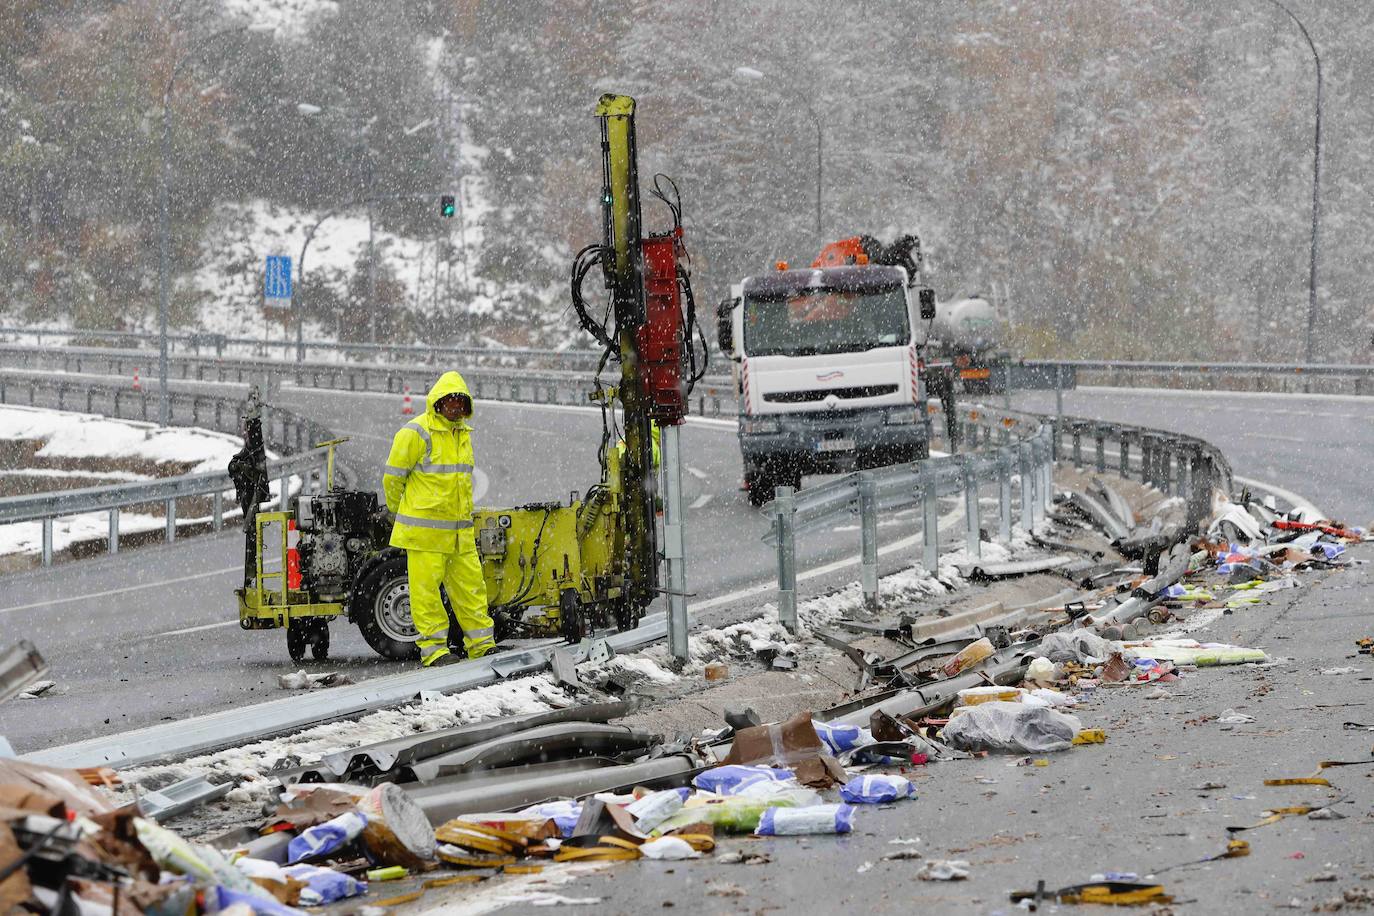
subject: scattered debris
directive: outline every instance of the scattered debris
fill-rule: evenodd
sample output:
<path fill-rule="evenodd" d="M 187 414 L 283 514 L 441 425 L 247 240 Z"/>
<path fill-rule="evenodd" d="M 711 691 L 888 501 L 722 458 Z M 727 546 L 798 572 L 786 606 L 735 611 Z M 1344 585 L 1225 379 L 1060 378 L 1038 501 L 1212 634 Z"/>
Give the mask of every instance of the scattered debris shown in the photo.
<path fill-rule="evenodd" d="M 943 881 L 966 880 L 970 875 L 970 863 L 965 860 L 928 860 L 918 871 L 916 876 L 921 880 L 932 881 Z"/>
<path fill-rule="evenodd" d="M 278 676 L 278 684 L 281 689 L 293 690 L 314 689 L 346 685 L 354 683 L 346 674 L 339 672 L 327 672 L 315 673 L 302 670 Z"/>

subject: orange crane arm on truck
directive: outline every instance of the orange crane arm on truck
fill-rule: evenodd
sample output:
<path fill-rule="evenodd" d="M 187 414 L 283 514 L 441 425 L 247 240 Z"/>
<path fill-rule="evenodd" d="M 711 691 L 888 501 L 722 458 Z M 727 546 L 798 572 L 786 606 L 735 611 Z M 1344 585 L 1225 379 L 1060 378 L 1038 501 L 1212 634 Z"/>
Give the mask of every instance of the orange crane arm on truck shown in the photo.
<path fill-rule="evenodd" d="M 827 244 L 813 262 L 810 267 L 817 268 L 852 265 L 860 265 L 869 263 L 869 257 L 863 246 L 864 236 L 856 236 Z"/>
<path fill-rule="evenodd" d="M 908 284 L 914 286 L 920 281 L 920 242 L 914 235 L 907 234 L 899 237 L 888 246 L 871 235 L 862 235 L 843 239 L 827 244 L 812 263 L 812 268 L 874 264 L 903 267 L 908 273 Z"/>

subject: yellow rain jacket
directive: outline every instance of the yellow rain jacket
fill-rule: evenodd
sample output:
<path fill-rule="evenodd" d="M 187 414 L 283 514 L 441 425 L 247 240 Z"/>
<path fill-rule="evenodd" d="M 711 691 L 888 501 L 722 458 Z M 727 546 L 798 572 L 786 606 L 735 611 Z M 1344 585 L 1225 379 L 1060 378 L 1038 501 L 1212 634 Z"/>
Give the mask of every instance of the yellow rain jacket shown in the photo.
<path fill-rule="evenodd" d="M 471 427 L 464 419 L 452 423 L 438 414 L 435 404 L 448 394 L 461 393 L 471 398 L 468 387 L 459 373 L 450 370 L 442 375 L 427 395 L 425 412 L 403 426 L 394 437 L 382 480 L 387 506 L 396 518 L 389 543 L 395 547 L 444 553 L 475 550 L 473 531 L 473 450 L 470 437 Z"/>

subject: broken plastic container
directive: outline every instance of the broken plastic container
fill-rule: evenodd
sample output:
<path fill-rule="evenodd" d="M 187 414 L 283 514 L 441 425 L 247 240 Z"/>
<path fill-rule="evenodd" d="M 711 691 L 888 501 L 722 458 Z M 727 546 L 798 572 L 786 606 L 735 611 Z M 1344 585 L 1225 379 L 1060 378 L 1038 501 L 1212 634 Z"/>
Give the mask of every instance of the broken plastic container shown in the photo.
<path fill-rule="evenodd" d="M 360 835 L 369 820 L 359 811 L 349 811 L 326 822 L 308 828 L 291 840 L 288 849 L 288 862 L 295 864 L 306 859 L 323 857 L 338 850 Z"/>
<path fill-rule="evenodd" d="M 982 686 L 960 690 L 957 695 L 959 706 L 975 706 L 983 703 L 996 701 L 1013 702 L 1019 702 L 1022 695 L 1020 689 L 1013 687 Z"/>
<path fill-rule="evenodd" d="M 763 766 L 730 764 L 713 768 L 698 774 L 693 780 L 693 785 L 700 789 L 722 795 L 749 794 L 749 790 L 771 782 L 795 784 L 791 770 Z"/>

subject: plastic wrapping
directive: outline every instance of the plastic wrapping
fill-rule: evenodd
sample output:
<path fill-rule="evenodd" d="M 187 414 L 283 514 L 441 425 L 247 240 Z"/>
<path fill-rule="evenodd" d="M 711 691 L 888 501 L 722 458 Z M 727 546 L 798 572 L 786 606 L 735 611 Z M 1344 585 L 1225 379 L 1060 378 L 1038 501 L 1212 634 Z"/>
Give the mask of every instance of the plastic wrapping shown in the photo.
<path fill-rule="evenodd" d="M 215 912 L 222 911 L 239 904 L 249 907 L 256 916 L 305 916 L 305 912 L 282 903 L 265 891 L 261 895 L 237 890 L 221 885 L 215 887 L 213 895 L 207 894 L 214 906 L 208 908 Z"/>
<path fill-rule="evenodd" d="M 755 765 L 725 765 L 710 769 L 698 774 L 693 780 L 693 785 L 700 789 L 722 795 L 750 794 L 749 789 L 772 782 L 777 782 L 795 785 L 793 775 L 789 770 Z"/>
<path fill-rule="evenodd" d="M 805 835 L 810 834 L 845 834 L 851 832 L 855 809 L 849 804 L 831 804 L 794 808 L 769 807 L 764 811 L 754 832 L 761 836 Z"/>
<path fill-rule="evenodd" d="M 729 797 L 711 798 L 694 798 L 693 802 L 658 826 L 656 833 L 665 833 L 694 823 L 703 822 L 730 833 L 747 833 L 755 830 L 764 811 L 779 807 L 801 807 L 819 803 L 820 795 L 812 790 L 800 789 L 770 798 Z"/>
<path fill-rule="evenodd" d="M 358 811 L 350 811 L 328 821 L 308 828 L 290 841 L 288 848 L 288 862 L 294 864 L 307 859 L 323 857 L 337 851 L 359 836 L 367 824 L 367 817 Z"/>
<path fill-rule="evenodd" d="M 644 843 L 638 848 L 645 858 L 661 860 L 675 860 L 701 858 L 701 854 L 685 841 L 677 837 L 665 836 Z"/>
<path fill-rule="evenodd" d="M 301 898 L 302 903 L 306 903 L 306 895 L 311 894 L 311 905 L 332 903 L 345 898 L 365 894 L 367 890 L 367 883 L 351 876 L 328 868 L 306 864 L 287 866 L 283 871 L 288 877 L 307 883 L 307 889 L 302 891 Z"/>
<path fill-rule="evenodd" d="M 817 734 L 833 756 L 838 757 L 845 753 L 873 743 L 874 739 L 868 729 L 857 726 L 838 723 L 823 723 L 813 720 L 813 725 Z"/>
<path fill-rule="evenodd" d="M 947 724 L 942 731 L 943 741 L 960 750 L 1018 753 L 1040 753 L 1064 750 L 1070 747 L 1074 736 L 1083 728 L 1076 717 L 1047 708 L 1019 703 L 993 702 L 970 708 Z"/>
<path fill-rule="evenodd" d="M 520 811 L 519 815 L 536 817 L 553 820 L 563 838 L 571 837 L 581 814 L 582 806 L 579 802 L 568 800 L 562 800 L 535 804 Z"/>
<path fill-rule="evenodd" d="M 975 666 L 992 655 L 994 649 L 991 642 L 986 636 L 971 643 L 947 661 L 941 669 L 947 677 L 952 677 Z"/>
<path fill-rule="evenodd" d="M 635 825 L 641 832 L 648 833 L 664 821 L 679 811 L 691 793 L 690 789 L 683 787 L 651 793 L 626 806 L 625 810 L 635 818 Z"/>
<path fill-rule="evenodd" d="M 840 795 L 844 802 L 852 804 L 875 804 L 915 797 L 915 786 L 907 779 L 899 775 L 879 774 L 855 776 L 839 789 Z"/>
<path fill-rule="evenodd" d="M 1103 662 L 1110 658 L 1112 654 L 1119 650 L 1119 645 L 1084 629 L 1071 630 L 1073 631 L 1049 633 L 1041 639 L 1039 646 L 1029 650 L 1031 654 L 1048 658 L 1055 662 L 1073 661 L 1080 664 L 1091 665 Z"/>

